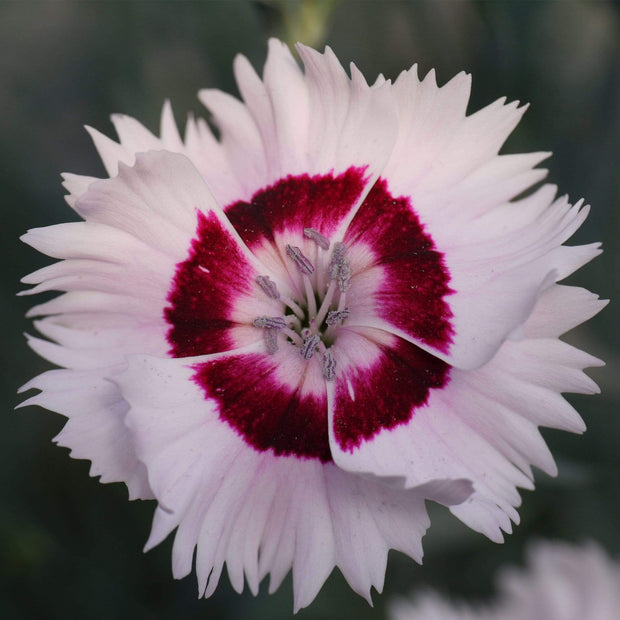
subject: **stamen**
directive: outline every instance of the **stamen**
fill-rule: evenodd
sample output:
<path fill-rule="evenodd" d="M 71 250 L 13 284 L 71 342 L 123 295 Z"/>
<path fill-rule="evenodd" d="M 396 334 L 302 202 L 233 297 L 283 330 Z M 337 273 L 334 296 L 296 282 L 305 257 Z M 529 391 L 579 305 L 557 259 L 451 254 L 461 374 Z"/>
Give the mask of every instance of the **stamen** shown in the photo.
<path fill-rule="evenodd" d="M 336 279 L 338 276 L 340 263 L 344 259 L 344 255 L 346 251 L 346 247 L 344 243 L 340 242 L 336 242 L 333 249 L 332 256 L 330 262 L 328 266 L 328 273 L 331 280 Z"/>
<path fill-rule="evenodd" d="M 329 286 L 326 294 L 321 304 L 321 306 L 316 316 L 315 321 L 316 326 L 320 326 L 331 304 L 334 294 L 336 286 L 334 282 L 332 281 Z"/>
<path fill-rule="evenodd" d="M 309 317 L 310 320 L 314 319 L 317 313 L 317 309 L 315 296 L 313 287 L 309 277 L 304 274 L 303 278 L 305 290 Z"/>
<path fill-rule="evenodd" d="M 334 246 L 334 248 L 328 268 L 328 273 L 331 280 L 337 280 L 339 289 L 343 294 L 350 287 L 351 275 L 351 270 L 349 261 L 345 257 L 346 248 L 345 244 L 341 242 L 337 242 Z"/>
<path fill-rule="evenodd" d="M 327 325 L 334 325 L 343 320 L 347 318 L 350 314 L 349 308 L 344 308 L 343 310 L 329 311 L 327 315 L 326 321 Z"/>
<path fill-rule="evenodd" d="M 308 337 L 303 344 L 300 351 L 301 356 L 306 360 L 310 360 L 320 343 L 320 337 L 315 334 Z"/>
<path fill-rule="evenodd" d="M 285 315 L 284 318 L 286 320 L 287 324 L 291 324 L 295 326 L 297 330 L 301 330 L 301 322 L 297 316 L 289 314 L 290 315 Z"/>
<path fill-rule="evenodd" d="M 284 318 L 280 317 L 274 317 L 262 316 L 254 319 L 253 324 L 256 327 L 276 330 L 286 328 L 286 322 Z"/>
<path fill-rule="evenodd" d="M 285 248 L 287 257 L 291 259 L 302 276 L 303 285 L 297 281 L 296 285 L 297 293 L 305 294 L 305 310 L 297 302 L 285 295 L 281 296 L 274 282 L 267 276 L 256 276 L 256 283 L 269 298 L 279 300 L 293 311 L 283 316 L 259 316 L 253 320 L 253 325 L 263 330 L 263 335 L 267 352 L 272 354 L 278 351 L 278 338 L 281 333 L 287 345 L 294 345 L 299 351 L 302 358 L 308 362 L 316 352 L 322 359 L 322 373 L 327 382 L 335 379 L 336 361 L 330 350 L 322 340 L 325 335 L 328 342 L 332 342 L 333 330 L 338 330 L 338 324 L 350 317 L 350 311 L 345 302 L 346 292 L 351 284 L 351 265 L 346 256 L 347 248 L 343 242 L 337 242 L 331 245 L 332 250 L 330 259 L 325 270 L 321 252 L 330 249 L 330 240 L 313 228 L 306 228 L 303 235 L 317 244 L 312 253 L 322 268 L 317 271 L 308 257 L 304 255 L 299 247 L 287 244 Z M 316 285 L 319 279 L 324 283 L 320 286 Z M 318 299 L 314 291 L 320 291 Z"/>
<path fill-rule="evenodd" d="M 286 252 L 289 257 L 296 265 L 299 271 L 303 274 L 307 275 L 311 275 L 314 271 L 314 267 L 310 261 L 301 251 L 299 247 L 286 244 Z"/>
<path fill-rule="evenodd" d="M 300 347 L 303 345 L 303 341 L 299 334 L 293 330 L 287 327 L 281 330 L 280 329 L 281 333 L 288 337 L 296 346 Z"/>
<path fill-rule="evenodd" d="M 260 275 L 256 277 L 255 281 L 267 296 L 273 299 L 279 299 L 280 295 L 278 291 L 275 283 L 267 276 L 262 276 Z"/>
<path fill-rule="evenodd" d="M 320 247 L 324 250 L 329 250 L 330 242 L 328 238 L 324 236 L 316 230 L 312 228 L 304 228 L 304 236 L 312 240 Z"/>
<path fill-rule="evenodd" d="M 328 381 L 332 381 L 335 379 L 335 375 L 336 361 L 331 353 L 331 349 L 327 349 L 323 356 L 323 368 L 322 370 L 324 378 Z"/>
<path fill-rule="evenodd" d="M 277 340 L 278 330 L 268 328 L 263 330 L 263 336 L 267 351 L 271 355 L 277 352 L 278 348 Z"/>
<path fill-rule="evenodd" d="M 341 312 L 345 309 L 346 299 L 346 293 L 342 291 L 338 304 L 337 311 Z"/>
<path fill-rule="evenodd" d="M 351 272 L 350 263 L 347 258 L 343 258 L 339 266 L 339 271 L 337 279 L 339 289 L 341 293 L 345 293 L 350 287 L 351 283 Z"/>
<path fill-rule="evenodd" d="M 288 297 L 282 297 L 282 301 L 291 309 L 300 320 L 303 320 L 305 316 L 304 312 L 302 309 L 295 301 Z"/>

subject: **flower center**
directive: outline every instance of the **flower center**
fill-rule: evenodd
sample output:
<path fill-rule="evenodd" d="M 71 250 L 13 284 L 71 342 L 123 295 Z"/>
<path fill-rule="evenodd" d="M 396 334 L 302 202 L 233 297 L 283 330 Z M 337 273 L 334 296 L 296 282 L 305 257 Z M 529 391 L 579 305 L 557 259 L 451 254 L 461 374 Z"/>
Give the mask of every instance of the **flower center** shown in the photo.
<path fill-rule="evenodd" d="M 301 280 L 296 289 L 303 291 L 299 300 L 281 296 L 275 283 L 268 276 L 258 275 L 255 282 L 269 298 L 281 300 L 289 312 L 281 316 L 259 316 L 252 322 L 255 327 L 262 329 L 267 352 L 272 355 L 279 349 L 279 342 L 284 341 L 285 345 L 297 348 L 301 357 L 308 362 L 316 353 L 322 356 L 322 372 L 325 379 L 331 381 L 335 378 L 336 362 L 331 347 L 335 340 L 338 327 L 351 313 L 346 305 L 346 293 L 351 283 L 351 267 L 346 255 L 346 245 L 337 241 L 329 255 L 331 243 L 328 238 L 312 228 L 304 228 L 304 236 L 313 241 L 317 247 L 315 264 L 296 246 L 286 244 L 286 255 L 294 265 Z"/>
<path fill-rule="evenodd" d="M 385 181 L 378 180 L 363 201 L 343 238 L 336 236 L 343 218 L 360 196 L 366 171 L 352 168 L 341 174 L 288 176 L 256 192 L 251 198 L 227 206 L 224 210 L 237 235 L 265 268 L 258 271 L 236 239 L 213 213 L 197 213 L 197 229 L 186 259 L 178 264 L 164 313 L 171 357 L 215 356 L 194 363 L 194 380 L 208 400 L 204 415 L 214 412 L 253 449 L 285 457 L 331 462 L 326 380 L 334 394 L 332 420 L 334 442 L 349 453 L 379 433 L 407 423 L 427 403 L 432 393 L 445 387 L 450 381 L 450 366 L 433 355 L 380 327 L 383 322 L 443 352 L 449 349 L 453 331 L 447 298 L 451 295 L 450 276 L 440 252 L 418 218 L 410 198 L 391 195 Z M 251 343 L 251 353 L 243 348 Z"/>

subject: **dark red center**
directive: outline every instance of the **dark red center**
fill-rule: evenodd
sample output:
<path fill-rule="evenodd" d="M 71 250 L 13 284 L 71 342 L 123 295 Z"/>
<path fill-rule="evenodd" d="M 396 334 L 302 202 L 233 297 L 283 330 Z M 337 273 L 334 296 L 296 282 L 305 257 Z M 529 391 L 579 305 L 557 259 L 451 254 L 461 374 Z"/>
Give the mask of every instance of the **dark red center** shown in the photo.
<path fill-rule="evenodd" d="M 405 333 L 442 352 L 448 352 L 452 339 L 451 312 L 445 298 L 451 294 L 448 271 L 430 236 L 426 233 L 408 198 L 391 196 L 383 179 L 376 182 L 351 222 L 344 240 L 347 247 L 362 243 L 371 250 L 384 275 L 374 294 L 375 314 Z M 275 376 L 273 357 L 266 355 L 232 355 L 196 365 L 195 380 L 208 398 L 217 401 L 219 417 L 231 426 L 254 449 L 281 455 L 330 461 L 326 396 L 302 396 L 300 390 L 280 384 Z M 253 281 L 255 274 L 232 237 L 213 214 L 199 214 L 196 234 L 187 259 L 178 265 L 165 313 L 171 357 L 184 357 L 228 351 L 232 346 L 233 311 L 237 302 L 253 290 L 257 296 L 261 294 Z M 417 409 L 426 403 L 431 390 L 444 388 L 449 379 L 449 365 L 400 338 L 394 347 L 381 346 L 381 355 L 368 371 L 347 370 L 346 380 L 355 387 L 355 402 L 348 401 L 343 376 L 336 375 L 335 436 L 342 449 L 351 451 L 383 429 L 393 428 L 409 421 Z M 303 228 L 313 228 L 328 237 L 356 204 L 365 185 L 365 169 L 352 168 L 340 175 L 291 176 L 255 193 L 250 202 L 238 201 L 225 209 L 228 219 L 251 250 L 267 241 L 275 244 L 279 231 L 303 235 Z"/>

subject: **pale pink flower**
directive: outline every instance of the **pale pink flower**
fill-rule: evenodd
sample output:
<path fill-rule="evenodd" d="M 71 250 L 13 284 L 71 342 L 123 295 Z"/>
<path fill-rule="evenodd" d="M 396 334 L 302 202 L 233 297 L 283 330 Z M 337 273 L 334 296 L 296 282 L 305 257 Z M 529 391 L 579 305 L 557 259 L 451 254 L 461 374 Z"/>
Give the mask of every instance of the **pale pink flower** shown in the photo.
<path fill-rule="evenodd" d="M 493 602 L 486 605 L 458 603 L 452 602 L 431 591 L 421 593 L 408 600 L 395 601 L 391 606 L 390 615 L 391 620 L 617 620 L 620 610 L 620 566 L 617 561 L 612 561 L 602 548 L 592 542 L 578 546 L 557 542 L 538 542 L 528 548 L 526 569 L 508 568 L 499 573 L 499 595 Z"/>
<path fill-rule="evenodd" d="M 602 547 L 593 542 L 577 545 L 566 543 L 541 541 L 530 546 L 527 551 L 527 564 L 525 569 L 509 568 L 499 574 L 500 597 L 499 608 L 503 615 L 498 615 L 497 619 L 506 617 L 512 620 L 617 620 L 620 615 L 620 565 L 617 560 L 612 560 Z"/>
<path fill-rule="evenodd" d="M 191 572 L 194 550 L 200 595 L 213 593 L 225 562 L 234 589 L 242 590 L 245 577 L 253 593 L 268 573 L 272 592 L 292 567 L 296 609 L 310 603 L 335 565 L 354 589 L 368 599 L 371 586 L 382 589 L 388 548 L 395 548 L 421 561 L 421 538 L 429 524 L 423 500 L 439 500 L 470 526 L 497 541 L 518 519 L 519 487 L 533 488 L 531 463 L 554 475 L 555 464 L 536 426 L 543 425 L 581 433 L 584 423 L 560 393 L 598 391 L 582 369 L 600 362 L 557 339 L 559 335 L 594 315 L 604 304 L 586 290 L 555 284 L 599 253 L 598 245 L 562 247 L 587 216 L 587 207 L 573 206 L 549 184 L 518 200 L 512 200 L 546 175 L 535 166 L 549 154 L 501 155 L 497 152 L 526 109 L 502 99 L 466 117 L 471 78 L 463 72 L 439 89 L 432 72 L 420 82 L 413 67 L 392 84 L 381 77 L 370 87 L 353 64 L 350 79 L 329 48 L 322 54 L 301 45 L 302 72 L 286 46 L 272 39 L 262 81 L 243 56 L 235 59 L 235 73 L 243 101 L 214 89 L 199 93 L 221 135 L 217 139 L 204 121 L 190 118 L 182 141 L 166 104 L 159 139 L 129 117 L 113 116 L 120 143 L 89 129 L 110 179 L 65 175 L 69 203 L 85 221 L 29 231 L 24 241 L 60 261 L 25 278 L 35 292 L 57 289 L 66 293 L 32 309 L 38 330 L 50 340 L 28 339 L 38 354 L 64 368 L 45 373 L 24 386 L 42 390 L 29 400 L 70 418 L 57 440 L 78 458 L 89 458 L 102 481 L 125 481 L 131 497 L 158 499 L 149 549 L 177 528 L 173 553 L 173 574 L 179 578 Z"/>
<path fill-rule="evenodd" d="M 480 604 L 472 605 L 458 601 L 453 601 L 432 590 L 424 590 L 414 594 L 410 599 L 402 598 L 392 601 L 389 607 L 388 620 L 497 620 L 496 611 L 493 607 Z M 507 618 L 503 620 L 511 620 Z"/>

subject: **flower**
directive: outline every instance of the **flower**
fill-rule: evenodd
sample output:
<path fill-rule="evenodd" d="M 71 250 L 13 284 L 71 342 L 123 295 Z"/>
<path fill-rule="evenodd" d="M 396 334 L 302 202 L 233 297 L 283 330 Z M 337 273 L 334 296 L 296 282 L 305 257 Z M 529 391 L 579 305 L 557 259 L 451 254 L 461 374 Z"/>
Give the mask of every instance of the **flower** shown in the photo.
<path fill-rule="evenodd" d="M 523 569 L 509 568 L 500 572 L 498 580 L 500 594 L 493 603 L 483 608 L 450 603 L 436 593 L 426 592 L 410 601 L 402 600 L 394 602 L 391 607 L 390 618 L 394 620 L 471 620 L 480 618 L 486 620 L 616 620 L 620 606 L 620 566 L 617 561 L 612 561 L 600 546 L 592 542 L 579 545 L 547 541 L 540 541 L 530 545 L 527 551 L 527 567 Z"/>
<path fill-rule="evenodd" d="M 546 174 L 535 167 L 548 154 L 498 155 L 498 150 L 526 108 L 500 100 L 466 117 L 470 80 L 463 72 L 439 89 L 432 72 L 420 82 L 413 67 L 392 84 L 381 77 L 370 87 L 353 64 L 350 79 L 329 47 L 323 54 L 299 45 L 303 73 L 286 46 L 272 39 L 262 81 L 243 57 L 235 59 L 235 73 L 243 101 L 213 89 L 199 93 L 221 134 L 217 139 L 204 121 L 189 118 L 184 141 L 179 137 L 169 104 L 164 106 L 160 139 L 129 117 L 113 116 L 120 143 L 89 129 L 110 179 L 65 175 L 68 202 L 85 221 L 29 231 L 23 240 L 60 261 L 27 277 L 32 293 L 56 289 L 64 294 L 30 310 L 39 331 L 50 340 L 28 338 L 33 350 L 62 368 L 44 373 L 23 387 L 42 390 L 24 403 L 41 405 L 70 418 L 56 442 L 93 463 L 91 472 L 104 482 L 125 481 L 131 498 L 155 498 L 158 502 L 147 550 L 177 529 L 173 551 L 174 577 L 190 573 L 195 549 L 199 594 L 213 593 L 225 562 L 232 585 L 240 592 L 246 579 L 253 593 L 268 573 L 272 592 L 292 567 L 296 609 L 309 604 L 336 565 L 354 590 L 369 599 L 371 586 L 382 589 L 388 548 L 395 548 L 421 561 L 421 538 L 428 526 L 425 498 L 445 503 L 462 521 L 496 541 L 518 521 L 519 487 L 532 488 L 531 463 L 553 474 L 555 466 L 537 425 L 582 432 L 584 423 L 560 392 L 596 393 L 596 385 L 581 371 L 600 362 L 557 339 L 559 335 L 597 313 L 604 304 L 586 290 L 556 284 L 599 253 L 598 245 L 562 246 L 585 219 L 588 207 L 572 206 L 549 185 L 513 201 Z"/>
<path fill-rule="evenodd" d="M 415 594 L 409 599 L 402 598 L 392 601 L 389 607 L 388 617 L 392 620 L 494 620 L 496 611 L 493 607 L 471 606 L 461 602 L 454 602 L 431 590 L 425 590 Z M 504 617 L 504 620 L 510 619 Z"/>

